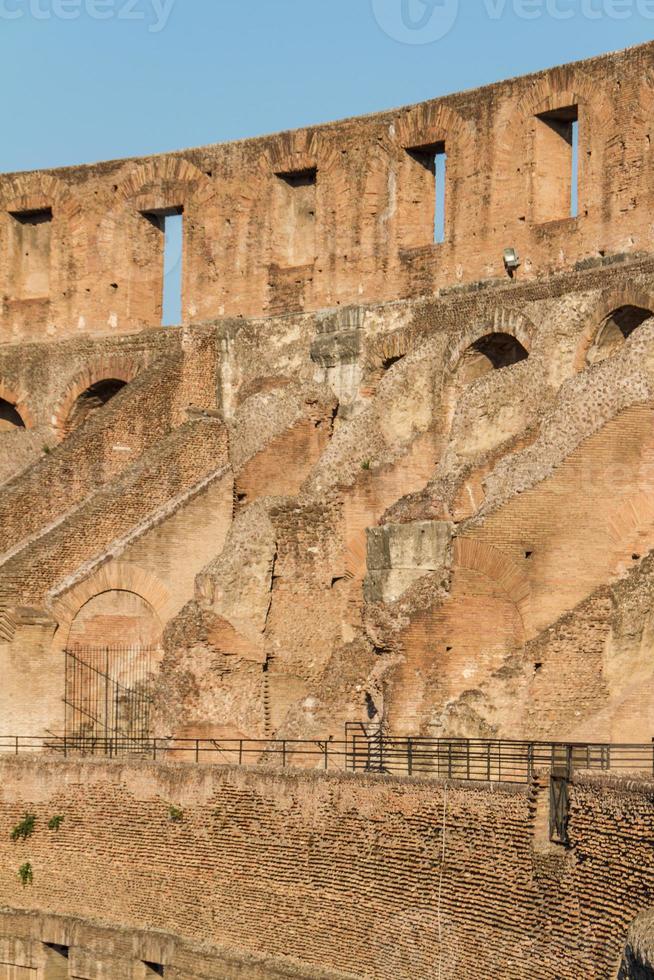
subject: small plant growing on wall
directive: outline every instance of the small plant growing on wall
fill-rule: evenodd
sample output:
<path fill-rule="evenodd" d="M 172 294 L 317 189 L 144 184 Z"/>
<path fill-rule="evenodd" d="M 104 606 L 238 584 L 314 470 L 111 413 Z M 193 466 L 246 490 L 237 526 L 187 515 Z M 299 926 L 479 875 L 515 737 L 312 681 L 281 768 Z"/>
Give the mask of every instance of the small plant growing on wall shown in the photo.
<path fill-rule="evenodd" d="M 176 823 L 182 822 L 183 818 L 183 811 L 179 808 L 172 805 L 169 808 L 169 818 L 171 822 Z"/>
<path fill-rule="evenodd" d="M 26 862 L 18 869 L 18 875 L 21 881 L 23 887 L 33 884 L 33 870 L 30 863 Z"/>
<path fill-rule="evenodd" d="M 370 470 L 371 466 L 371 461 L 368 459 L 366 459 L 361 462 L 361 469 L 364 470 Z"/>
<path fill-rule="evenodd" d="M 64 815 L 54 815 L 48 822 L 48 829 L 55 832 L 59 830 L 64 819 Z"/>
<path fill-rule="evenodd" d="M 24 840 L 30 837 L 34 831 L 36 821 L 36 817 L 34 814 L 26 813 L 22 821 L 17 824 L 13 829 L 10 836 L 12 841 Z"/>

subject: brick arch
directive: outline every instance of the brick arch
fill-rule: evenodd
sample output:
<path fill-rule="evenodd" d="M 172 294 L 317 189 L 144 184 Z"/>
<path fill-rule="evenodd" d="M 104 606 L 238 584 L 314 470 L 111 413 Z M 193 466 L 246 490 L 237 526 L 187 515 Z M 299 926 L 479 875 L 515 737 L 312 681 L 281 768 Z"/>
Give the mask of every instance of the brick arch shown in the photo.
<path fill-rule="evenodd" d="M 123 179 L 116 191 L 118 198 L 126 202 L 136 202 L 140 210 L 154 209 L 174 204 L 192 203 L 196 205 L 205 205 L 217 192 L 216 184 L 201 170 L 183 157 L 165 156 L 155 158 L 132 169 Z M 167 200 L 168 192 L 173 190 L 181 196 L 180 200 Z"/>
<path fill-rule="evenodd" d="M 531 588 L 528 576 L 512 559 L 498 549 L 474 538 L 456 537 L 453 544 L 453 572 L 458 568 L 465 568 L 482 573 L 500 586 L 507 596 L 517 607 L 522 617 L 530 598 Z"/>
<path fill-rule="evenodd" d="M 583 321 L 574 361 L 574 370 L 578 373 L 586 368 L 586 358 L 593 343 L 597 338 L 605 322 L 612 313 L 624 306 L 635 306 L 651 310 L 654 317 L 654 293 L 634 285 L 626 284 L 603 292 Z"/>
<path fill-rule="evenodd" d="M 59 179 L 47 174 L 32 174 L 19 174 L 4 183 L 0 200 L 0 211 L 23 211 L 38 210 L 51 207 L 55 218 L 62 217 L 67 223 L 68 231 L 72 237 L 80 236 L 83 226 L 83 215 L 81 205 L 65 183 Z"/>
<path fill-rule="evenodd" d="M 91 599 L 110 591 L 130 592 L 140 597 L 148 603 L 159 620 L 163 628 L 176 611 L 169 591 L 162 581 L 149 571 L 139 566 L 118 561 L 109 561 L 88 577 L 71 585 L 50 593 L 47 598 L 47 604 L 59 625 L 54 640 L 55 648 L 64 649 L 72 624 L 79 612 Z"/>
<path fill-rule="evenodd" d="M 276 137 L 261 155 L 258 162 L 259 168 L 263 175 L 291 172 L 313 168 L 319 166 L 320 148 L 320 142 L 314 132 L 303 130 L 304 131 L 283 133 Z"/>
<path fill-rule="evenodd" d="M 553 70 L 543 77 L 535 79 L 517 103 L 516 109 L 522 117 L 529 117 L 570 105 L 579 105 L 594 115 L 602 113 L 602 108 L 598 104 L 597 93 L 593 81 L 582 72 L 578 71 L 576 65 L 567 65 Z"/>
<path fill-rule="evenodd" d="M 6 384 L 0 378 L 0 399 L 5 401 L 13 405 L 22 418 L 26 429 L 34 428 L 35 424 L 33 415 L 28 406 L 24 393 L 15 390 Z"/>
<path fill-rule="evenodd" d="M 592 80 L 573 64 L 555 69 L 544 77 L 536 79 L 516 104 L 516 111 L 523 120 L 563 107 L 577 105 L 586 121 L 595 130 L 607 132 L 607 138 L 610 130 L 610 110 L 606 100 L 597 98 L 597 92 Z"/>
<path fill-rule="evenodd" d="M 88 365 L 70 381 L 54 409 L 50 422 L 52 427 L 62 440 L 66 434 L 66 424 L 73 406 L 81 394 L 93 385 L 101 381 L 111 378 L 129 383 L 135 378 L 141 367 L 140 363 L 134 359 L 121 357 L 105 357 L 97 360 Z"/>
<path fill-rule="evenodd" d="M 341 158 L 340 152 L 333 144 L 333 137 L 318 130 L 298 130 L 279 134 L 267 144 L 258 159 L 257 165 L 262 176 L 316 168 L 333 173 Z"/>
<path fill-rule="evenodd" d="M 474 170 L 474 149 L 475 127 L 451 108 L 439 102 L 432 102 L 404 109 L 391 125 L 389 133 L 394 142 L 404 148 L 419 145 L 424 145 L 445 141 L 447 145 L 448 161 L 466 161 Z"/>
<path fill-rule="evenodd" d="M 420 343 L 425 341 L 425 337 L 420 335 L 414 327 L 404 327 L 382 336 L 375 337 L 368 345 L 362 364 L 362 379 L 360 390 L 365 397 L 372 397 L 388 366 L 388 362 L 401 359 L 408 354 Z"/>
<path fill-rule="evenodd" d="M 375 372 L 383 368 L 388 359 L 403 357 L 414 348 L 417 337 L 415 328 L 407 327 L 395 331 L 389 334 L 374 338 L 369 346 L 363 363 L 364 371 L 369 372 Z M 424 340 L 424 336 L 419 339 Z"/>
<path fill-rule="evenodd" d="M 445 366 L 447 371 L 454 374 L 465 352 L 476 342 L 486 336 L 494 334 L 507 334 L 516 338 L 525 349 L 530 354 L 536 329 L 533 324 L 524 314 L 514 311 L 500 308 L 488 319 L 475 322 L 465 329 L 461 335 L 451 342 L 447 349 Z"/>

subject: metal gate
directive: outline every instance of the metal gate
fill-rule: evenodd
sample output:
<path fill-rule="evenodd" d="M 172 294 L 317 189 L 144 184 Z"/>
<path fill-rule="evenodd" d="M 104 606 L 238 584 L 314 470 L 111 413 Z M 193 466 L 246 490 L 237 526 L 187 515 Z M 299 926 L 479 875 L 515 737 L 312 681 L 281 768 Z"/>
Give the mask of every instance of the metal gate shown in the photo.
<path fill-rule="evenodd" d="M 150 712 L 152 700 L 152 682 L 155 651 L 151 648 L 129 646 L 125 647 L 75 647 L 65 651 L 65 720 L 64 731 L 67 742 L 81 750 L 117 752 L 130 750 L 138 741 L 150 737 Z"/>
<path fill-rule="evenodd" d="M 549 835 L 551 841 L 568 845 L 569 797 L 569 784 L 572 777 L 574 748 L 570 745 L 552 746 L 552 765 L 550 777 Z"/>

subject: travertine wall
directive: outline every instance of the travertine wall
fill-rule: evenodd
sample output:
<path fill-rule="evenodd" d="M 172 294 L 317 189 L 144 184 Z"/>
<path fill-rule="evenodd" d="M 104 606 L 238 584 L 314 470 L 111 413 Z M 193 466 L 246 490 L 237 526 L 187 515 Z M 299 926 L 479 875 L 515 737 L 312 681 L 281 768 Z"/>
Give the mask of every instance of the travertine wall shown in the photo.
<path fill-rule="evenodd" d="M 176 764 L 106 764 L 17 759 L 0 764 L 0 902 L 17 910 L 61 915 L 132 932 L 134 958 L 167 963 L 165 976 L 193 976 L 180 968 L 177 948 L 153 934 L 147 949 L 137 931 L 171 933 L 187 944 L 200 943 L 241 956 L 263 956 L 296 964 L 298 975 L 406 978 L 469 977 L 607 978 L 614 975 L 630 920 L 652 901 L 652 786 L 645 782 L 577 777 L 571 790 L 570 851 L 558 850 L 540 842 L 536 828 L 534 794 L 525 787 L 449 784 L 350 775 L 231 769 Z M 38 816 L 33 836 L 13 844 L 8 834 L 27 811 Z M 42 940 L 76 946 L 75 930 L 63 925 L 53 936 L 52 921 L 44 918 Z M 33 866 L 33 883 L 22 888 L 16 871 L 26 861 Z M 59 830 L 49 830 L 46 824 L 53 815 L 64 816 Z M 171 821 L 170 805 L 182 809 L 182 820 Z M 157 958 L 145 954 L 157 946 Z"/>

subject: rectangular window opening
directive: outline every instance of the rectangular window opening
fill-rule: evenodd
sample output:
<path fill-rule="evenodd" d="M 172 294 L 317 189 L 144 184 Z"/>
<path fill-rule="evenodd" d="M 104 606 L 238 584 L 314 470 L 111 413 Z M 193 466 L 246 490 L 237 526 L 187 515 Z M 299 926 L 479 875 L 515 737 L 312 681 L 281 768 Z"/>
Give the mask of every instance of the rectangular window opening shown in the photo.
<path fill-rule="evenodd" d="M 162 326 L 180 325 L 182 321 L 183 254 L 184 245 L 183 218 L 183 208 L 180 206 L 151 212 L 144 212 L 144 216 L 163 234 L 163 287 L 162 310 Z"/>
<path fill-rule="evenodd" d="M 44 208 L 35 210 L 20 212 L 10 212 L 12 217 L 18 222 L 23 225 L 35 225 L 44 224 L 53 220 L 53 213 L 51 208 Z"/>
<path fill-rule="evenodd" d="M 538 115 L 536 119 L 536 128 L 534 174 L 534 218 L 538 223 L 578 216 L 579 164 L 578 106 L 569 106 Z"/>
<path fill-rule="evenodd" d="M 53 215 L 51 207 L 10 213 L 12 219 L 10 249 L 11 280 L 15 298 L 25 299 L 48 298 L 50 289 L 51 236 Z"/>
<path fill-rule="evenodd" d="M 282 267 L 299 267 L 311 265 L 315 261 L 316 239 L 317 178 L 319 174 L 316 167 L 290 172 L 280 172 L 275 175 L 277 179 L 274 198 L 275 204 L 273 247 L 274 260 Z"/>
<path fill-rule="evenodd" d="M 571 121 L 572 157 L 571 182 L 570 211 L 570 217 L 578 217 L 579 164 L 579 130 L 578 119 L 576 118 Z"/>
<path fill-rule="evenodd" d="M 430 242 L 441 245 L 446 240 L 446 195 L 447 173 L 447 156 L 444 142 L 406 149 L 409 157 L 417 163 L 427 177 L 427 182 L 417 172 L 414 180 L 415 188 L 413 203 L 425 207 L 428 218 L 424 215 L 419 215 L 421 227 L 423 222 L 429 221 L 429 235 L 425 234 L 425 243 Z"/>
<path fill-rule="evenodd" d="M 277 176 L 292 188 L 297 188 L 311 186 L 317 184 L 317 168 L 308 168 L 304 170 L 294 172 L 278 173 Z"/>

